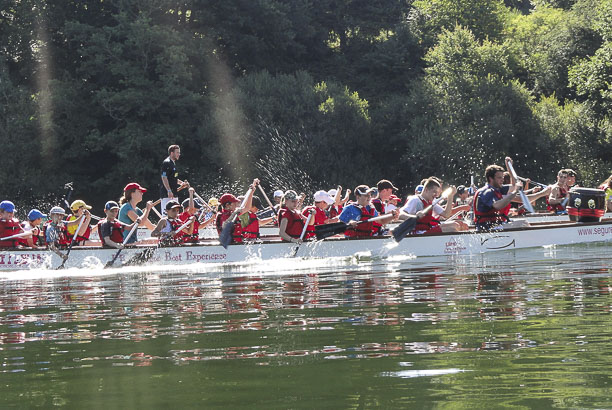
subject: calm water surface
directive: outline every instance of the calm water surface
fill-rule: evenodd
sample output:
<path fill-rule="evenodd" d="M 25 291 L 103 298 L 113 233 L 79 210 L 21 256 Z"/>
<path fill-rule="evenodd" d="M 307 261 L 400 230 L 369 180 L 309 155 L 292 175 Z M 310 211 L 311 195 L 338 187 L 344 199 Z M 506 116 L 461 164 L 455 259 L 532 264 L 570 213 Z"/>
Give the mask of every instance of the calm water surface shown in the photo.
<path fill-rule="evenodd" d="M 188 270 L 106 271 L 99 269 L 5 274 L 0 280 L 0 407 L 135 408 L 362 408 L 367 407 L 424 408 L 612 408 L 612 295 L 612 243 L 508 252 L 468 257 L 378 260 L 283 261 L 227 267 L 199 267 Z"/>

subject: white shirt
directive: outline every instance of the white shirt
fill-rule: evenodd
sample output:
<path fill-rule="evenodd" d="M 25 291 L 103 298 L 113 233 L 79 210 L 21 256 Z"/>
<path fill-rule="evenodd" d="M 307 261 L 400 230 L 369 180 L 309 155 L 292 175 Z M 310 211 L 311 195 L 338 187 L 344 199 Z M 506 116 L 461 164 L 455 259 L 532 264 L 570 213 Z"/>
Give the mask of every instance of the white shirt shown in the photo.
<path fill-rule="evenodd" d="M 418 196 L 413 196 L 409 197 L 405 205 L 402 209 L 403 212 L 413 215 L 425 208 L 421 199 L 420 195 Z M 436 216 L 441 214 L 445 211 L 440 205 L 436 204 L 433 208 L 433 215 Z"/>

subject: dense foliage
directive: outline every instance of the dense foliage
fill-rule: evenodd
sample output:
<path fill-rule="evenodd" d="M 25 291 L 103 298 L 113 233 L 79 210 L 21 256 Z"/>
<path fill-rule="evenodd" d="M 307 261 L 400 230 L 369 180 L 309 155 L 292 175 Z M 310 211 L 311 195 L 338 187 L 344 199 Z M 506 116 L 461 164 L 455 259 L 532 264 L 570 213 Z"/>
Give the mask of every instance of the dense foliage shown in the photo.
<path fill-rule="evenodd" d="M 521 174 L 552 183 L 559 167 L 574 167 L 585 185 L 593 185 L 607 177 L 612 169 L 612 88 L 612 0 L 304 0 L 3 0 L 0 9 L 0 137 L 4 156 L 0 170 L 1 198 L 41 198 L 50 192 L 60 193 L 63 183 L 74 180 L 79 196 L 97 204 L 119 196 L 123 184 L 134 179 L 157 191 L 160 164 L 170 143 L 180 144 L 183 152 L 178 169 L 205 194 L 219 194 L 221 189 L 244 187 L 246 181 L 258 175 L 267 188 L 328 189 L 339 183 L 348 186 L 389 178 L 406 190 L 426 176 L 438 175 L 455 184 L 468 182 L 471 174 L 481 183 L 484 166 L 512 155 Z"/>

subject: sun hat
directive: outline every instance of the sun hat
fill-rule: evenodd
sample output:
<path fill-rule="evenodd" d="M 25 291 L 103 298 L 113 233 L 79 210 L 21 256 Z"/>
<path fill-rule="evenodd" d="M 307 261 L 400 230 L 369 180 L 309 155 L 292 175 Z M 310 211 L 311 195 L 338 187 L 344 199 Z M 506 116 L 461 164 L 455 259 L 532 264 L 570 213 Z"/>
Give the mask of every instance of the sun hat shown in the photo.
<path fill-rule="evenodd" d="M 73 211 L 77 211 L 79 208 L 83 207 L 88 210 L 92 209 L 92 207 L 86 204 L 84 201 L 80 200 L 76 200 L 70 205 L 70 209 Z"/>

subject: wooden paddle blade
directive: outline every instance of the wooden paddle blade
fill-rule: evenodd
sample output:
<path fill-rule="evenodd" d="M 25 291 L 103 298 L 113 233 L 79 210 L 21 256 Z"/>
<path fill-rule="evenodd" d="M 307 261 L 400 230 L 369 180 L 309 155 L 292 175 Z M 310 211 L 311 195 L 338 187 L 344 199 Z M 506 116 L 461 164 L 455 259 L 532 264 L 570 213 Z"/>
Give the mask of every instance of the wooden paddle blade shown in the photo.
<path fill-rule="evenodd" d="M 332 236 L 343 233 L 347 229 L 348 225 L 343 222 L 339 222 L 335 223 L 320 225 L 315 225 L 315 233 L 318 241 L 326 238 Z"/>
<path fill-rule="evenodd" d="M 415 229 L 417 221 L 417 218 L 413 216 L 410 217 L 391 231 L 393 237 L 395 241 L 399 243 L 407 234 Z"/>
<path fill-rule="evenodd" d="M 221 232 L 219 236 L 219 241 L 222 246 L 226 249 L 231 242 L 232 241 L 233 223 L 226 223 L 223 227 Z"/>

